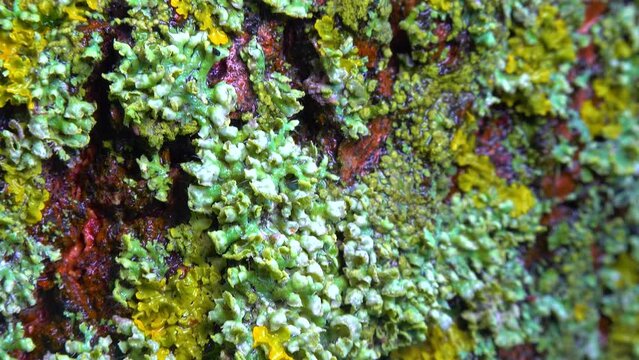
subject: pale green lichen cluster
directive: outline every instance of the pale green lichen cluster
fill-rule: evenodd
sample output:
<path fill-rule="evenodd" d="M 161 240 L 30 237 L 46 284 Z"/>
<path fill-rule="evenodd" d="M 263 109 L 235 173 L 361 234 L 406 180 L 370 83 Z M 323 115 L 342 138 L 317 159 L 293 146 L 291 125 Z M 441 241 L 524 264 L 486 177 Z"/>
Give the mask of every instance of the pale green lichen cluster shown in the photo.
<path fill-rule="evenodd" d="M 352 36 L 347 33 L 340 32 L 335 26 L 334 20 L 330 15 L 326 15 L 315 22 L 314 27 L 318 34 L 317 48 L 322 66 L 328 79 L 328 84 L 322 85 L 319 91 L 329 104 L 333 105 L 335 110 L 334 120 L 339 124 L 342 131 L 345 135 L 354 138 L 368 134 L 366 123 L 373 115 L 368 107 L 371 94 L 378 83 L 374 80 L 365 78 L 366 68 L 365 64 L 366 58 L 359 55 Z"/>
<path fill-rule="evenodd" d="M 73 360 L 108 359 L 110 346 L 112 342 L 110 336 L 104 337 L 98 337 L 94 327 L 82 321 L 82 315 L 65 313 L 65 316 L 73 322 L 79 322 L 78 329 L 81 336 L 67 340 L 64 345 L 64 353 L 48 353 L 44 355 L 43 360 Z"/>
<path fill-rule="evenodd" d="M 409 50 L 393 55 L 390 1 L 345 2 L 267 1 L 266 11 L 300 20 L 318 55 L 313 75 L 302 84 L 284 58 L 277 68 L 268 57 L 267 43 L 253 24 L 273 16 L 251 2 L 229 1 L 128 0 L 128 16 L 110 23 L 132 27 L 131 39 L 112 42 L 119 62 L 104 78 L 109 82 L 109 99 L 123 108 L 123 123 L 153 151 L 135 155 L 142 179 L 158 201 L 172 203 L 170 170 L 186 177 L 189 220 L 168 229 L 166 244 L 129 231 L 122 236 L 113 297 L 131 317 L 108 318 L 117 340 L 99 334 L 81 315 L 70 316 L 76 334 L 65 343 L 65 354 L 47 354 L 48 359 L 105 358 L 113 353 L 132 359 L 236 358 L 241 359 L 364 359 L 496 358 L 505 350 L 525 345 L 548 358 L 618 358 L 639 356 L 639 236 L 639 209 L 633 200 L 639 193 L 638 100 L 633 87 L 639 79 L 639 18 L 636 5 L 612 1 L 600 22 L 582 31 L 586 6 L 580 2 L 506 1 L 467 2 L 431 0 L 398 9 L 404 18 L 396 26 L 407 35 Z M 67 161 L 88 143 L 96 105 L 87 100 L 83 88 L 101 54 L 102 37 L 95 32 L 82 44 L 78 26 L 106 4 L 89 1 L 53 9 L 52 2 L 0 7 L 0 43 L 10 50 L 0 50 L 0 105 L 26 105 L 26 109 L 12 112 L 3 135 L 4 190 L 0 207 L 0 299 L 1 316 L 0 358 L 35 348 L 15 314 L 35 304 L 34 287 L 47 262 L 59 260 L 59 251 L 31 237 L 27 226 L 38 222 L 48 197 L 41 174 L 41 162 L 55 154 Z M 374 170 L 357 175 L 353 186 L 340 182 L 333 163 L 313 145 L 295 141 L 307 94 L 323 108 L 325 115 L 351 143 L 369 134 L 368 121 L 385 117 L 391 125 Z M 236 112 L 238 84 L 208 81 L 211 68 L 229 56 L 231 46 L 238 46 L 256 103 L 253 111 Z M 158 155 L 179 136 L 186 136 L 195 150 L 190 159 L 171 165 Z M 585 68 L 578 53 L 591 43 L 600 58 L 598 68 Z M 391 71 L 391 96 L 380 96 L 380 74 Z M 555 196 L 547 183 L 559 187 L 573 186 L 566 196 Z M 607 343 L 600 339 L 601 322 L 610 322 Z M 577 105 L 575 91 L 586 90 L 586 100 Z M 168 256 L 180 257 L 181 264 L 169 269 Z M 239 39 L 245 17 L 251 22 Z M 359 46 L 378 59 L 366 59 Z"/>
<path fill-rule="evenodd" d="M 150 242 L 143 246 L 139 240 L 129 234 L 122 236 L 123 247 L 122 252 L 115 261 L 120 265 L 119 279 L 115 283 L 113 294 L 114 299 L 126 305 L 127 300 L 132 299 L 136 289 L 126 287 L 128 286 L 135 287 L 142 285 L 143 281 L 158 281 L 162 279 L 168 270 L 164 260 L 168 255 L 165 249 L 161 244 Z"/>
<path fill-rule="evenodd" d="M 207 83 L 207 74 L 212 65 L 228 52 L 223 49 L 215 49 L 209 41 L 205 32 L 197 32 L 189 25 L 181 31 L 169 29 L 165 25 L 159 33 L 140 29 L 133 34 L 135 44 L 132 48 L 129 44 L 115 41 L 114 47 L 123 58 L 117 70 L 103 76 L 110 81 L 110 96 L 121 103 L 124 108 L 124 125 L 134 127 L 139 134 L 147 138 L 151 146 L 158 148 L 166 141 L 174 140 L 177 135 L 191 134 L 197 131 L 198 124 L 213 116 L 218 116 L 211 100 L 213 94 Z"/>
<path fill-rule="evenodd" d="M 9 323 L 0 337 L 0 357 L 5 358 L 9 358 L 14 351 L 23 351 L 28 352 L 32 351 L 35 347 L 34 343 L 24 335 L 24 330 L 22 324 L 18 322 L 19 323 Z"/>
<path fill-rule="evenodd" d="M 291 80 L 283 74 L 276 72 L 269 74 L 267 79 L 264 51 L 260 45 L 254 37 L 242 51 L 242 57 L 251 73 L 250 77 L 254 90 L 259 98 L 258 107 L 258 112 L 264 117 L 269 116 L 280 118 L 287 118 L 294 115 L 302 110 L 303 106 L 300 104 L 299 99 L 304 96 L 304 92 L 292 88 L 290 84 Z"/>
<path fill-rule="evenodd" d="M 147 187 L 155 194 L 155 198 L 160 201 L 166 202 L 168 199 L 169 192 L 171 188 L 172 180 L 169 175 L 169 168 L 168 164 L 163 164 L 159 156 L 156 152 L 150 159 L 143 155 L 136 160 L 139 166 L 142 177 L 147 181 Z"/>
<path fill-rule="evenodd" d="M 125 339 L 118 342 L 118 347 L 127 358 L 134 359 L 154 360 L 158 359 L 157 353 L 159 349 L 159 344 L 156 342 L 147 338 L 142 331 L 135 326 L 134 322 L 130 319 L 115 316 L 113 319 L 117 326 L 117 332 L 125 337 Z"/>
<path fill-rule="evenodd" d="M 312 13 L 310 11 L 313 6 L 313 0 L 261 0 L 267 4 L 271 7 L 273 12 L 278 13 L 284 14 L 291 17 L 296 18 L 307 18 L 312 16 Z"/>
<path fill-rule="evenodd" d="M 16 11 L 15 18 L 11 23 L 7 23 L 7 31 L 11 31 L 7 44 L 4 65 L 10 81 L 13 73 L 24 71 L 25 91 L 29 96 L 12 98 L 10 102 L 15 105 L 26 103 L 29 108 L 29 115 L 23 119 L 20 113 L 16 113 L 16 125 L 14 131 L 4 130 L 2 134 L 11 160 L 22 168 L 34 166 L 35 158 L 48 159 L 54 152 L 63 160 L 69 160 L 68 150 L 80 149 L 89 143 L 89 133 L 95 122 L 93 115 L 96 105 L 85 100 L 83 85 L 102 56 L 100 46 L 102 39 L 99 34 L 94 33 L 84 46 L 77 52 L 67 51 L 86 36 L 77 29 L 78 22 L 64 22 L 51 13 L 49 21 L 58 23 L 58 27 L 42 28 L 39 22 L 45 19 L 27 17 L 24 12 Z M 30 35 L 39 41 L 38 52 L 32 54 L 32 58 L 19 60 L 11 57 L 11 45 L 20 41 L 27 47 Z M 35 22 L 36 31 L 22 27 Z M 13 92 L 10 88 L 18 85 L 9 83 L 6 91 Z"/>

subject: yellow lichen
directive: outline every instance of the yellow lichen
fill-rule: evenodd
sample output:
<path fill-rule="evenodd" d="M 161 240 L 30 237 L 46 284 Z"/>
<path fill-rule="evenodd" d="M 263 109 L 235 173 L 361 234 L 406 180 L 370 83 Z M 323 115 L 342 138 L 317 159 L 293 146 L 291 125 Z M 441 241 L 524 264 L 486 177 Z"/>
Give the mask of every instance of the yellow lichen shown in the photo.
<path fill-rule="evenodd" d="M 628 348 L 633 349 L 639 342 L 639 316 L 627 314 L 622 312 L 612 314 L 611 319 L 612 322 L 608 339 L 609 339 L 608 345 L 613 354 L 617 352 L 624 354 L 628 352 Z M 613 286 L 618 289 L 631 289 L 639 284 L 639 262 L 628 254 L 621 254 L 613 266 L 614 270 L 618 273 L 618 277 Z M 614 358 L 621 358 L 621 356 L 613 357 Z"/>
<path fill-rule="evenodd" d="M 575 60 L 576 54 L 575 48 L 570 37 L 570 33 L 565 22 L 557 17 L 558 9 L 551 5 L 545 4 L 540 6 L 536 26 L 541 41 L 531 42 L 527 40 L 525 29 L 517 29 L 514 36 L 508 40 L 511 51 L 509 55 L 506 69 L 507 73 L 529 74 L 532 83 L 549 83 L 551 75 L 558 63 Z"/>
<path fill-rule="evenodd" d="M 229 41 L 228 35 L 218 26 L 213 21 L 213 8 L 208 4 L 199 4 L 198 8 L 193 8 L 190 1 L 180 0 L 171 0 L 171 4 L 179 15 L 187 18 L 190 13 L 194 16 L 198 23 L 200 30 L 207 32 L 209 40 L 215 45 L 223 45 L 228 43 Z"/>
<path fill-rule="evenodd" d="M 180 16 L 187 17 L 191 8 L 190 3 L 190 1 L 180 0 L 171 0 L 170 2 L 171 6 L 175 8 L 176 11 Z"/>
<path fill-rule="evenodd" d="M 100 10 L 102 9 L 102 5 L 100 2 L 100 0 L 87 0 L 87 6 L 92 10 Z"/>
<path fill-rule="evenodd" d="M 507 186 L 502 184 L 498 189 L 498 197 L 503 201 L 510 200 L 513 204 L 513 208 L 510 212 L 511 216 L 518 217 L 527 213 L 535 205 L 536 201 L 533 193 L 529 188 L 519 183 L 514 183 Z"/>
<path fill-rule="evenodd" d="M 86 14 L 86 10 L 79 8 L 73 3 L 70 5 L 65 7 L 64 10 L 70 20 L 77 21 L 85 22 L 87 20 L 85 16 Z"/>
<path fill-rule="evenodd" d="M 454 2 L 447 0 L 430 0 L 429 2 L 432 8 L 439 11 L 446 12 L 450 11 Z"/>
<path fill-rule="evenodd" d="M 39 182 L 39 176 L 41 172 L 41 166 L 39 163 L 35 166 L 26 170 L 19 170 L 4 162 L 1 167 L 4 171 L 4 181 L 6 182 L 8 192 L 12 195 L 12 199 L 16 207 L 23 208 L 26 217 L 24 221 L 30 224 L 34 224 L 38 222 L 42 219 L 42 212 L 49 197 L 48 191 L 44 188 L 43 183 Z"/>
<path fill-rule="evenodd" d="M 160 353 L 167 355 L 172 348 L 176 359 L 198 359 L 202 357 L 202 350 L 209 340 L 208 332 L 208 312 L 212 310 L 214 306 L 212 299 L 218 296 L 216 287 L 220 277 L 214 266 L 197 266 L 186 270 L 181 269 L 167 281 L 163 279 L 159 281 L 147 281 L 137 288 L 135 300 L 130 301 L 129 305 L 134 311 L 132 318 L 137 327 L 149 338 L 155 341 L 161 346 Z"/>
<path fill-rule="evenodd" d="M 421 344 L 411 346 L 397 350 L 391 353 L 391 360 L 451 360 L 460 358 L 460 353 L 469 351 L 473 347 L 473 342 L 470 336 L 455 325 L 453 325 L 449 330 L 445 332 L 441 330 L 439 326 L 434 326 L 430 327 L 427 341 Z"/>
<path fill-rule="evenodd" d="M 524 185 L 519 183 L 508 184 L 505 180 L 497 176 L 496 170 L 489 157 L 485 155 L 477 155 L 475 152 L 475 137 L 467 132 L 466 127 L 461 127 L 456 132 L 451 141 L 451 149 L 456 155 L 455 157 L 457 164 L 463 168 L 462 172 L 458 175 L 457 182 L 458 188 L 464 192 L 475 190 L 481 193 L 488 193 L 492 188 L 496 190 L 499 200 L 503 202 L 508 201 L 512 201 L 513 207 L 510 213 L 512 217 L 518 217 L 528 212 L 535 205 L 536 201 L 534 195 L 530 189 Z M 477 205 L 481 205 L 479 201 Z"/>
<path fill-rule="evenodd" d="M 14 19 L 12 23 L 12 31 L 9 33 L 0 31 L 0 59 L 2 62 L 2 67 L 0 73 L 0 107 L 4 106 L 8 101 L 15 105 L 26 102 L 31 110 L 34 106 L 31 95 L 31 91 L 29 87 L 32 81 L 32 70 L 37 61 L 37 57 L 47 44 L 43 35 L 32 29 L 23 26 L 21 22 Z"/>
<path fill-rule="evenodd" d="M 226 33 L 219 28 L 213 21 L 212 12 L 210 5 L 203 5 L 203 8 L 198 11 L 194 13 L 195 18 L 197 19 L 200 25 L 200 29 L 207 32 L 209 40 L 215 45 L 223 45 L 228 43 L 229 39 Z"/>
<path fill-rule="evenodd" d="M 576 50 L 571 38 L 569 29 L 564 20 L 558 18 L 558 8 L 548 4 L 544 4 L 539 7 L 537 19 L 532 27 L 516 27 L 508 41 L 510 52 L 507 57 L 504 70 L 506 74 L 524 78 L 533 85 L 532 92 L 525 95 L 510 93 L 504 95 L 503 100 L 508 106 L 512 106 L 525 113 L 540 115 L 546 115 L 552 111 L 552 104 L 546 92 L 538 86 L 550 86 L 552 82 L 552 76 L 560 64 L 573 62 L 576 58 Z"/>
<path fill-rule="evenodd" d="M 574 305 L 573 312 L 574 318 L 578 321 L 582 321 L 586 319 L 587 314 L 588 310 L 588 306 L 586 304 L 582 303 L 578 303 Z"/>
<path fill-rule="evenodd" d="M 621 133 L 622 128 L 619 121 L 620 113 L 627 110 L 631 112 L 636 112 L 636 106 L 631 105 L 631 97 L 630 93 L 626 87 L 620 87 L 605 79 L 597 79 L 593 81 L 593 89 L 597 99 L 603 100 L 597 104 L 592 100 L 588 100 L 583 103 L 580 113 L 583 120 L 591 134 L 594 137 L 602 136 L 608 139 L 616 139 Z"/>
<path fill-rule="evenodd" d="M 288 330 L 284 328 L 275 333 L 270 333 L 268 329 L 264 326 L 255 326 L 252 331 L 254 343 L 253 346 L 255 348 L 261 345 L 268 347 L 268 354 L 269 360 L 293 360 L 293 358 L 287 354 L 283 344 L 286 341 L 290 338 L 290 334 Z"/>

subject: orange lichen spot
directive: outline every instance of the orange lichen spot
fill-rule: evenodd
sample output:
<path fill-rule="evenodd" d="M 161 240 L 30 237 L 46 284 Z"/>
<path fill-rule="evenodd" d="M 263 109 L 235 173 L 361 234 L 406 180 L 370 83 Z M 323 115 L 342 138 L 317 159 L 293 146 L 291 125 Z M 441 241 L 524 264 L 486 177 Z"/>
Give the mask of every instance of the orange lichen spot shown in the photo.
<path fill-rule="evenodd" d="M 255 326 L 252 331 L 254 343 L 253 346 L 255 348 L 261 345 L 268 347 L 268 354 L 269 360 L 293 360 L 293 358 L 287 354 L 283 344 L 286 341 L 290 338 L 290 334 L 288 330 L 284 328 L 275 333 L 270 333 L 268 329 L 264 326 Z"/>

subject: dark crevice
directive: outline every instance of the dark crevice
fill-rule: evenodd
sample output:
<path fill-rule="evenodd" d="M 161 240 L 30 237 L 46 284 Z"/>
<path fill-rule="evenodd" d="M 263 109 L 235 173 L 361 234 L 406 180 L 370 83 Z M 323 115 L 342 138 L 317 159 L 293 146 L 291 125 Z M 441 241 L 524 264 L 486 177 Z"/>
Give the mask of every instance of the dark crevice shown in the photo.
<path fill-rule="evenodd" d="M 285 61 L 292 65 L 292 71 L 296 72 L 295 76 L 301 83 L 310 76 L 314 69 L 314 65 L 318 64 L 319 57 L 310 40 L 309 35 L 306 31 L 306 22 L 302 20 L 291 20 L 286 23 L 283 33 L 283 52 L 285 57 Z"/>

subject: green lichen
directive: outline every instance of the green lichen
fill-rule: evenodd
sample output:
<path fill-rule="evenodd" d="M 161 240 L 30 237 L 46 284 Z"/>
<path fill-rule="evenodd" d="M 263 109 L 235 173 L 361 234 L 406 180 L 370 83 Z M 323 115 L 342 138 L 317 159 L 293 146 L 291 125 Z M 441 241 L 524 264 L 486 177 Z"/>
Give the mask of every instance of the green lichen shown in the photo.
<path fill-rule="evenodd" d="M 126 338 L 118 342 L 118 347 L 123 354 L 125 354 L 127 359 L 157 360 L 160 347 L 158 343 L 148 338 L 135 326 L 134 322 L 130 319 L 114 316 L 114 321 L 117 326 L 117 332 Z"/>
<path fill-rule="evenodd" d="M 304 92 L 292 88 L 290 84 L 291 80 L 284 75 L 278 72 L 274 72 L 270 74 L 266 75 L 265 58 L 264 53 L 262 48 L 254 37 L 242 51 L 242 58 L 246 63 L 251 73 L 250 78 L 259 100 L 258 107 L 258 112 L 263 116 L 270 116 L 278 118 L 287 118 L 294 115 L 303 109 L 303 107 L 298 100 L 304 96 Z"/>
<path fill-rule="evenodd" d="M 124 124 L 133 127 L 146 138 L 152 147 L 158 148 L 166 141 L 174 140 L 177 135 L 197 133 L 198 124 L 220 117 L 221 109 L 212 103 L 213 91 L 207 85 L 207 74 L 211 66 L 227 54 L 225 49 L 215 49 L 204 32 L 197 32 L 189 25 L 182 30 L 171 30 L 165 27 L 158 33 L 141 30 L 134 32 L 134 47 L 122 42 L 115 42 L 114 47 L 124 59 L 115 71 L 103 76 L 111 82 L 110 89 L 111 98 L 120 102 L 124 108 Z"/>
<path fill-rule="evenodd" d="M 159 154 L 155 153 L 150 161 L 144 154 L 136 160 L 139 166 L 142 178 L 146 180 L 149 190 L 153 191 L 157 200 L 164 202 L 168 201 L 168 195 L 171 188 L 172 180 L 168 173 L 170 169 L 168 164 L 162 164 Z"/>
<path fill-rule="evenodd" d="M 100 208 L 107 218 L 125 225 L 113 294 L 123 315 L 98 331 L 81 314 L 68 317 L 74 331 L 62 354 L 47 354 L 47 358 L 106 358 L 118 354 L 130 359 L 215 358 L 260 359 L 495 358 L 525 348 L 544 358 L 633 358 L 638 357 L 639 301 L 639 206 L 633 201 L 639 194 L 638 106 L 639 32 L 637 5 L 626 1 L 595 2 L 567 1 L 430 1 L 395 3 L 388 1 L 262 1 L 267 5 L 231 0 L 127 0 L 126 15 L 106 1 L 21 1 L 0 3 L 0 124 L 2 128 L 0 218 L 0 313 L 0 358 L 34 350 L 17 315 L 34 304 L 37 279 L 61 253 L 35 237 L 60 166 L 49 159 L 54 155 L 71 167 L 72 187 L 83 185 L 85 166 L 75 155 L 89 143 L 97 107 L 87 95 L 88 84 L 112 38 L 116 64 L 105 77 L 109 82 L 108 97 L 124 110 L 123 122 L 142 143 L 134 146 L 141 175 L 157 200 L 149 210 L 172 227 L 156 241 L 141 241 L 127 228 L 131 219 L 112 216 L 110 208 Z M 342 182 L 333 174 L 351 165 L 343 155 L 351 146 L 364 168 Z M 318 59 L 301 47 L 300 38 L 314 46 Z M 116 156 L 119 165 L 134 164 L 125 152 Z M 118 118 L 114 116 L 113 135 L 122 135 Z M 172 156 L 178 147 L 188 157 Z M 92 197 L 83 206 L 96 207 Z M 64 224 L 74 220 L 64 212 Z M 337 146 L 335 154 L 321 152 Z M 115 151 L 112 145 L 98 151 Z"/>
<path fill-rule="evenodd" d="M 120 266 L 119 278 L 115 283 L 115 287 L 113 291 L 114 299 L 126 306 L 128 300 L 131 299 L 135 292 L 134 287 L 140 286 L 146 281 L 160 281 L 164 276 L 168 270 L 165 259 L 168 255 L 163 245 L 153 242 L 148 242 L 144 245 L 137 239 L 128 233 L 122 236 L 123 247 L 122 252 L 115 260 Z"/>
<path fill-rule="evenodd" d="M 43 37 L 43 46 L 33 64 L 39 67 L 38 71 L 34 71 L 28 84 L 30 109 L 29 116 L 15 116 L 14 134 L 7 130 L 2 131 L 11 160 L 21 167 L 30 166 L 33 162 L 32 157 L 47 159 L 55 153 L 63 160 L 69 160 L 68 150 L 75 150 L 86 146 L 89 141 L 89 133 L 95 123 L 93 116 L 95 105 L 84 100 L 85 91 L 83 85 L 90 75 L 92 68 L 102 57 L 100 49 L 101 38 L 97 33 L 92 36 L 86 47 L 81 47 L 76 51 L 68 52 L 85 36 L 71 24 L 48 31 Z"/>
<path fill-rule="evenodd" d="M 278 13 L 282 13 L 288 16 L 295 18 L 307 18 L 312 16 L 310 11 L 313 5 L 313 1 L 309 0 L 261 0 L 267 4 L 271 7 L 273 12 Z"/>
<path fill-rule="evenodd" d="M 66 354 L 62 354 L 58 353 L 54 354 L 49 353 L 44 356 L 44 360 L 69 360 L 74 359 L 78 360 L 103 359 L 108 359 L 110 346 L 112 341 L 110 337 L 97 337 L 96 330 L 90 325 L 82 321 L 78 328 L 83 337 L 76 339 L 70 339 L 66 341 L 64 347 Z"/>
<path fill-rule="evenodd" d="M 2 226 L 0 232 L 2 239 L 0 243 L 0 282 L 1 286 L 0 295 L 0 311 L 5 318 L 18 313 L 23 309 L 35 304 L 33 293 L 36 287 L 36 282 L 45 268 L 45 262 L 59 260 L 60 252 L 50 246 L 42 244 L 26 232 L 27 228 L 18 208 L 7 208 L 5 204 L 12 203 L 5 198 L 0 208 L 0 222 Z"/>
<path fill-rule="evenodd" d="M 0 356 L 4 359 L 12 359 L 11 354 L 16 351 L 21 351 L 28 352 L 32 351 L 35 347 L 34 343 L 29 338 L 25 338 L 23 325 L 18 322 L 17 324 L 11 323 L 7 324 L 0 337 Z"/>
<path fill-rule="evenodd" d="M 364 75 L 366 71 L 364 58 L 358 55 L 358 51 L 353 42 L 353 38 L 347 34 L 342 34 L 335 26 L 334 21 L 330 16 L 326 15 L 315 22 L 314 27 L 319 37 L 317 44 L 317 50 L 320 56 L 320 60 L 330 83 L 323 86 L 320 91 L 330 104 L 335 105 L 335 120 L 340 126 L 343 133 L 353 138 L 368 134 L 366 122 L 371 116 L 370 109 L 366 108 L 371 94 L 377 84 L 375 80 L 367 80 Z"/>

